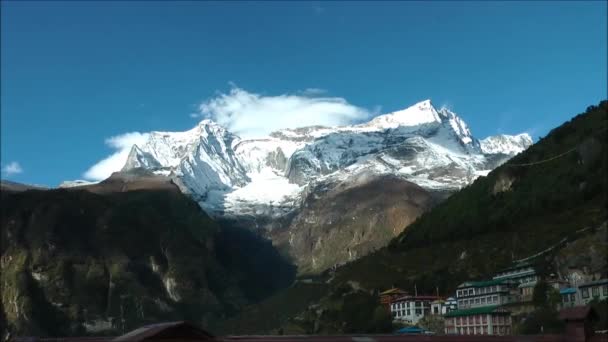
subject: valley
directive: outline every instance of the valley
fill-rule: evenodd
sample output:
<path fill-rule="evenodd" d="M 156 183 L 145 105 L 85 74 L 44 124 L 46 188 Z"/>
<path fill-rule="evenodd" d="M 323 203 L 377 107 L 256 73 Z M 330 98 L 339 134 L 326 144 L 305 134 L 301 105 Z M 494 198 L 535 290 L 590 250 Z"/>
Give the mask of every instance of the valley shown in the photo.
<path fill-rule="evenodd" d="M 372 333 L 390 330 L 391 318 L 379 307 L 378 293 L 393 286 L 424 292 L 447 294 L 465 280 L 485 278 L 514 261 L 540 252 L 567 238 L 567 243 L 538 259 L 537 266 L 567 275 L 573 267 L 585 280 L 589 259 L 600 276 L 606 272 L 606 263 L 593 253 L 574 258 L 564 256 L 586 249 L 597 241 L 587 234 L 605 234 L 606 174 L 606 102 L 593 106 L 533 145 L 527 136 L 501 136 L 478 140 L 471 136 L 462 120 L 446 110 L 437 111 L 426 101 L 400 112 L 380 116 L 366 124 L 340 128 L 313 127 L 279 132 L 264 140 L 243 140 L 206 120 L 187 133 L 152 133 L 146 146 L 134 146 L 123 169 L 102 182 L 65 182 L 61 188 L 49 189 L 2 182 L 2 325 L 19 334 L 30 333 L 49 336 L 118 334 L 151 321 L 188 319 L 219 334 L 285 333 L 300 334 Z M 582 236 L 574 232 L 587 227 Z"/>

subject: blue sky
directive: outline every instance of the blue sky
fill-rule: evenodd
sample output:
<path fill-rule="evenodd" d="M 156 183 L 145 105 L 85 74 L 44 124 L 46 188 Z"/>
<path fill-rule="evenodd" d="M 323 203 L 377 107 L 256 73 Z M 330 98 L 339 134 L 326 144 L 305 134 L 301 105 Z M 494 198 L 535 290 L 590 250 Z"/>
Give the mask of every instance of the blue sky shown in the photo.
<path fill-rule="evenodd" d="M 260 97 L 304 93 L 304 89 L 324 89 L 323 96 L 343 98 L 351 107 L 366 109 L 371 113 L 395 111 L 430 97 L 436 106 L 447 105 L 464 119 L 478 138 L 499 133 L 530 132 L 535 139 L 591 105 L 607 97 L 607 10 L 605 1 L 591 2 L 318 2 L 100 2 L 78 1 L 62 2 L 2 1 L 1 24 L 1 159 L 4 179 L 55 186 L 66 179 L 79 179 L 94 164 L 116 151 L 105 140 L 125 133 L 158 130 L 186 130 L 201 119 L 190 117 L 204 102 L 230 90 L 234 86 Z"/>

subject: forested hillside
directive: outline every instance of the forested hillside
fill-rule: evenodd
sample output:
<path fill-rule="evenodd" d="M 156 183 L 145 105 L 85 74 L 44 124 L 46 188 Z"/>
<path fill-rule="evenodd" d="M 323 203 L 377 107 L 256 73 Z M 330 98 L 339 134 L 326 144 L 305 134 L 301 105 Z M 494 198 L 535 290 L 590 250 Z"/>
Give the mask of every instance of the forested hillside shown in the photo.
<path fill-rule="evenodd" d="M 513 261 L 531 256 L 552 247 L 539 261 L 539 267 L 553 267 L 554 255 L 571 241 L 584 244 L 607 220 L 607 153 L 608 101 L 603 101 L 597 106 L 593 106 L 552 131 L 538 142 L 506 163 L 455 194 L 419 218 L 385 248 L 325 274 L 325 279 L 330 285 L 326 294 L 313 305 L 302 306 L 299 314 L 276 321 L 277 326 L 282 326 L 285 332 L 302 333 L 374 332 L 386 328 L 390 318 L 382 315 L 377 299 L 355 308 L 347 305 L 345 298 L 355 295 L 364 298 L 396 285 L 413 293 L 415 287 L 419 293 L 451 295 L 458 284 L 467 280 L 486 279 L 495 272 L 511 265 Z M 232 319 L 230 325 L 222 328 L 229 332 L 231 327 L 238 326 L 238 319 Z M 606 262 L 601 262 L 599 272 L 607 276 Z M 248 319 L 247 326 L 256 326 Z"/>
<path fill-rule="evenodd" d="M 383 288 L 396 284 L 409 289 L 416 285 L 419 290 L 435 293 L 437 286 L 444 295 L 465 279 L 484 278 L 515 260 L 526 257 L 550 246 L 586 227 L 596 227 L 606 220 L 607 167 L 608 101 L 603 101 L 555 129 L 535 144 L 503 165 L 452 196 L 432 210 L 424 214 L 386 248 L 372 255 L 345 266 L 337 272 L 336 283 L 354 279 L 369 288 Z"/>
<path fill-rule="evenodd" d="M 48 190 L 2 191 L 1 239 L 2 271 L 0 278 L 0 325 L 2 336 L 7 329 L 14 335 L 58 336 L 118 334 L 149 323 L 186 319 L 202 326 L 237 312 L 245 305 L 259 300 L 290 284 L 295 274 L 293 267 L 284 261 L 268 242 L 253 234 L 232 229 L 223 229 L 200 210 L 197 204 L 168 182 L 151 179 L 124 182 L 114 178 L 89 188 Z M 259 258 L 252 260 L 248 254 L 253 251 Z M 122 192 L 129 186 L 135 189 Z"/>

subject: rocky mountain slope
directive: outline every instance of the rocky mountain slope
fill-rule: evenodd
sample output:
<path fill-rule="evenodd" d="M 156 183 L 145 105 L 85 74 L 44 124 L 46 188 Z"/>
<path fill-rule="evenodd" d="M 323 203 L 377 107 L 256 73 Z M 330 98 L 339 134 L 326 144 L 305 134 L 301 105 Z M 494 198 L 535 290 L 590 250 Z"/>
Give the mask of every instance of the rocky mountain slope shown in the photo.
<path fill-rule="evenodd" d="M 182 194 L 169 178 L 151 174 L 141 169 L 128 173 L 118 173 L 98 184 L 66 189 L 21 191 L 17 192 L 1 191 L 1 222 L 0 327 L 3 333 L 8 329 L 14 335 L 62 336 L 94 334 L 117 334 L 145 324 L 161 321 L 186 319 L 205 325 L 238 311 L 243 306 L 261 299 L 292 282 L 295 271 L 268 243 L 256 236 L 244 232 L 221 228 L 202 211 L 195 202 Z M 251 262 L 242 256 L 241 251 L 257 251 L 257 262 Z"/>
<path fill-rule="evenodd" d="M 0 180 L 0 191 L 11 192 L 19 192 L 29 190 L 45 190 L 48 189 L 42 186 L 41 186 L 26 184 L 19 183 L 6 180 Z"/>
<path fill-rule="evenodd" d="M 317 126 L 282 130 L 260 139 L 242 139 L 209 120 L 204 120 L 191 130 L 184 132 L 152 132 L 144 145 L 133 147 L 123 170 L 145 168 L 159 174 L 168 175 L 177 179 L 183 191 L 192 195 L 211 216 L 234 216 L 279 217 L 297 209 L 303 194 L 318 183 L 343 181 L 362 170 L 380 175 L 385 174 L 397 175 L 428 190 L 456 190 L 468 184 L 480 174 L 485 174 L 498 163 L 524 150 L 532 141 L 528 135 L 491 137 L 481 142 L 473 137 L 465 122 L 454 113 L 444 108 L 438 110 L 427 100 L 400 111 L 379 116 L 364 124 L 336 127 L 323 127 Z"/>
<path fill-rule="evenodd" d="M 461 188 L 528 147 L 533 142 L 528 135 L 490 137 L 480 141 L 472 135 L 465 122 L 454 113 L 444 108 L 438 110 L 427 100 L 400 111 L 378 116 L 364 124 L 336 127 L 315 126 L 280 130 L 260 139 L 242 139 L 209 120 L 204 120 L 191 130 L 184 132 L 152 132 L 144 145 L 133 147 L 123 170 L 142 168 L 172 178 L 182 191 L 192 196 L 210 216 L 234 225 L 259 230 L 272 239 L 275 245 L 286 253 L 299 268 L 300 273 L 317 272 L 354 259 L 382 246 L 438 200 Z M 348 221 L 344 218 L 337 219 L 344 212 L 353 213 Z"/>
<path fill-rule="evenodd" d="M 324 294 L 313 293 L 316 299 L 289 310 L 299 312 L 288 317 L 276 317 L 272 324 L 264 322 L 265 331 L 256 330 L 259 325 L 255 318 L 244 313 L 229 320 L 217 330 L 229 333 L 251 333 L 276 332 L 280 326 L 284 333 L 313 333 L 317 334 L 374 331 L 379 325 L 369 326 L 362 322 L 382 322 L 381 317 L 376 317 L 378 298 L 368 300 L 379 292 L 395 285 L 408 290 L 416 289 L 420 293 L 451 295 L 459 283 L 468 280 L 482 280 L 507 267 L 515 260 L 526 258 L 546 250 L 552 251 L 534 260 L 538 267 L 555 274 L 571 272 L 574 277 L 586 272 L 595 276 L 608 277 L 608 265 L 605 256 L 605 241 L 598 241 L 598 237 L 605 238 L 608 218 L 607 184 L 608 164 L 608 101 L 604 101 L 559 127 L 525 151 L 423 214 L 387 246 L 331 271 L 314 280 L 327 286 Z M 284 302 L 290 302 L 290 296 L 304 296 L 290 287 L 279 294 Z M 275 310 L 267 302 L 246 310 L 253 313 L 258 308 L 271 312 Z M 344 298 L 367 304 L 352 308 Z"/>
<path fill-rule="evenodd" d="M 300 211 L 291 222 L 288 228 L 273 231 L 272 239 L 278 248 L 287 250 L 292 256 L 300 274 L 314 274 L 353 260 L 381 247 L 400 233 L 420 215 L 431 207 L 434 200 L 429 192 L 418 186 L 393 175 L 378 175 L 362 172 L 352 179 L 320 189 L 314 187 L 306 198 Z"/>

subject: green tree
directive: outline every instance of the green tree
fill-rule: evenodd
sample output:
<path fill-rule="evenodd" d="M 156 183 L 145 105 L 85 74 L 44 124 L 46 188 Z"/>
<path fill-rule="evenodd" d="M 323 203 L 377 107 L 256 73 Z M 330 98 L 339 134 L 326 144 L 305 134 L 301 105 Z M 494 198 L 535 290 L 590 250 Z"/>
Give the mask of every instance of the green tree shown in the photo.
<path fill-rule="evenodd" d="M 544 307 L 542 308 L 549 307 L 548 295 L 549 291 L 549 287 L 547 283 L 542 279 L 538 281 L 534 288 L 532 301 L 536 308 Z"/>
<path fill-rule="evenodd" d="M 563 332 L 564 328 L 564 322 L 558 319 L 558 315 L 557 311 L 551 308 L 540 308 L 528 315 L 524 320 L 521 326 L 521 334 L 555 334 Z"/>
<path fill-rule="evenodd" d="M 391 314 L 387 311 L 385 307 L 381 306 L 377 306 L 373 313 L 371 325 L 370 332 L 380 333 L 384 333 L 391 332 L 393 328 L 392 325 L 392 319 Z"/>

